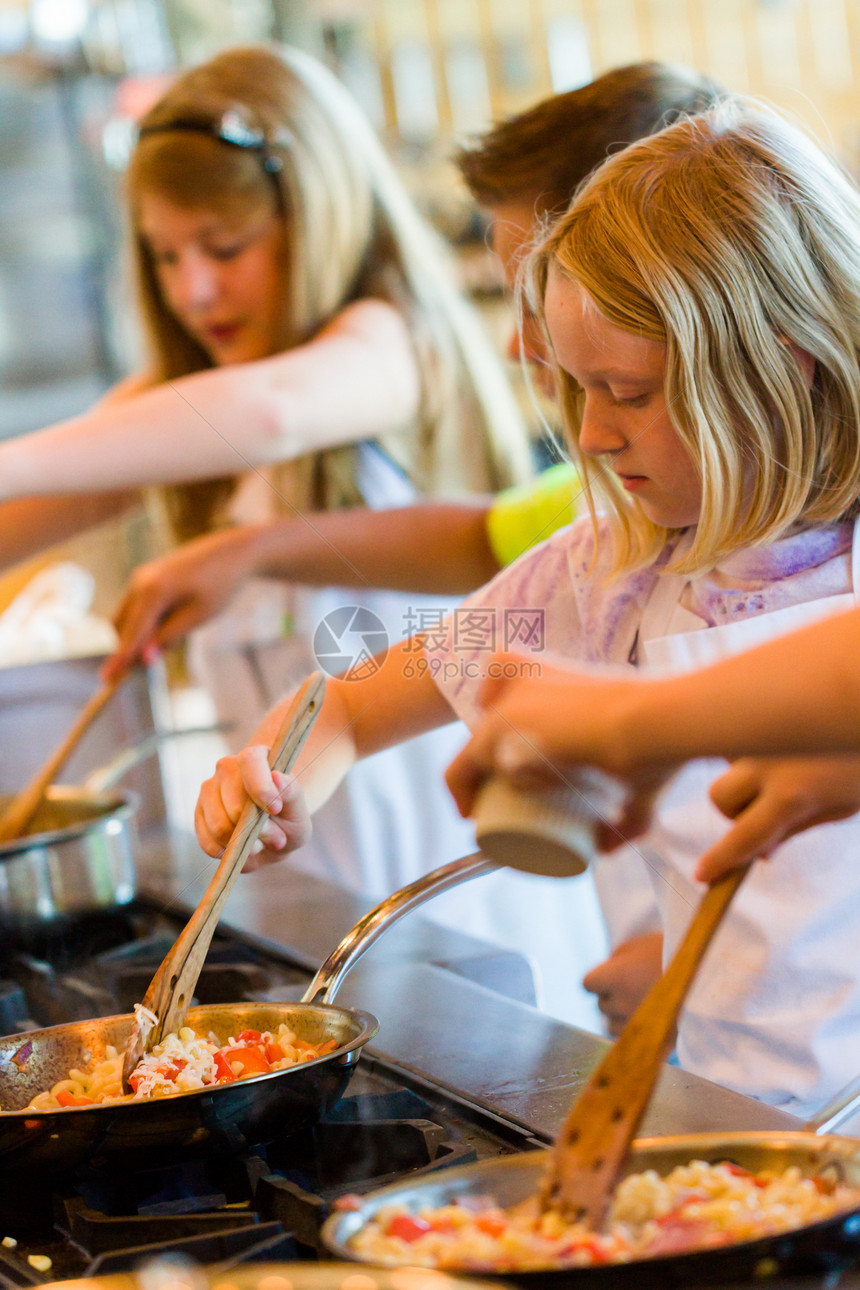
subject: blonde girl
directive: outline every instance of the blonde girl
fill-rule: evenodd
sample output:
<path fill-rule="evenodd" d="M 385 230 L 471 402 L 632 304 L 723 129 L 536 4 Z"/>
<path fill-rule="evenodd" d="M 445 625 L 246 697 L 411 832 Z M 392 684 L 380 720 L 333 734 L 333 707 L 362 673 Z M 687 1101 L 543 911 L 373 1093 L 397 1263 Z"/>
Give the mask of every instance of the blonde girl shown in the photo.
<path fill-rule="evenodd" d="M 293 492 L 298 474 L 309 497 L 359 497 L 353 445 L 370 438 L 382 443 L 411 480 L 426 490 L 498 487 L 530 473 L 521 421 L 479 324 L 455 291 L 438 241 L 416 212 L 368 125 L 336 77 L 304 52 L 253 47 L 228 51 L 182 75 L 142 121 L 127 180 L 132 252 L 148 354 L 147 370 L 133 379 L 133 388 L 156 386 L 144 395 L 2 445 L 0 498 L 8 499 L 235 477 L 246 469 L 315 454 L 313 469 L 288 471 Z M 243 313 L 201 299 L 216 288 L 201 278 L 205 259 L 222 264 L 240 262 L 257 280 Z M 214 504 L 210 491 L 183 503 L 183 528 L 205 528 Z M 185 216 L 194 238 L 176 221 L 160 236 L 163 213 Z M 196 430 L 189 441 L 179 433 L 185 423 Z"/>
<path fill-rule="evenodd" d="M 15 558 L 131 504 L 142 486 L 166 486 L 150 493 L 171 544 L 241 519 L 259 521 L 316 508 L 406 505 L 422 494 L 486 493 L 528 477 L 530 460 L 523 425 L 501 368 L 479 324 L 455 290 L 439 243 L 413 207 L 382 149 L 346 91 L 320 63 L 299 51 L 252 48 L 229 50 L 181 76 L 143 119 L 126 178 L 130 237 L 148 365 L 90 414 L 0 446 L 0 498 L 23 498 L 0 510 L 0 554 Z M 453 733 L 392 754 L 347 787 L 320 822 L 315 842 L 316 867 L 379 894 L 471 846 L 469 834 L 440 790 L 428 792 L 457 742 Z M 265 709 L 313 664 L 311 640 L 325 614 L 346 604 L 373 611 L 392 642 L 403 637 L 416 603 L 408 595 L 303 593 L 259 579 L 191 643 L 192 662 L 241 748 Z M 441 618 L 449 605 L 420 599 L 421 610 Z"/>
<path fill-rule="evenodd" d="M 503 624 L 527 610 L 540 617 L 543 632 L 526 661 L 538 668 L 544 652 L 595 663 L 680 671 L 851 604 L 860 578 L 853 522 L 860 482 L 860 197 L 852 184 L 800 131 L 761 107 L 728 103 L 643 140 L 606 161 L 534 254 L 535 301 L 551 343 L 570 441 L 610 509 L 577 522 L 519 560 L 464 606 L 475 622 Z M 860 826 L 849 820 L 786 842 L 778 864 L 758 867 L 748 876 L 682 1016 L 677 1049 L 683 1067 L 802 1115 L 823 1102 L 860 1068 L 860 972 L 853 949 L 860 885 L 856 856 Z M 262 863 L 287 845 L 282 825 L 301 832 L 304 803 L 314 808 L 354 759 L 460 714 L 473 724 L 490 653 L 464 634 L 461 616 L 444 641 L 429 643 L 422 669 L 395 655 L 378 677 L 354 687 L 333 686 L 297 780 L 273 784 L 259 746 L 246 749 L 203 786 L 197 809 L 198 837 L 213 855 L 222 844 L 246 791 L 272 811 Z M 669 955 L 674 949 L 700 893 L 694 875 L 698 858 L 726 826 L 706 796 L 720 765 L 711 762 L 682 771 L 659 805 L 649 840 L 661 859 L 653 875 Z M 258 731 L 263 744 L 271 734 L 275 712 Z"/>

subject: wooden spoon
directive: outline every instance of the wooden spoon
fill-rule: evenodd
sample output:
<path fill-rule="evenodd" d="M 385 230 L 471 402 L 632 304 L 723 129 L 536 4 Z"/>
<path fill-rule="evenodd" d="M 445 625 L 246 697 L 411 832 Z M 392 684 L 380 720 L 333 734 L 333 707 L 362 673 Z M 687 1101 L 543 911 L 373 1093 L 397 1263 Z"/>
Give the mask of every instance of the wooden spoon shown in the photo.
<path fill-rule="evenodd" d="M 652 987 L 573 1104 L 553 1149 L 550 1168 L 539 1197 L 540 1209 L 559 1211 L 567 1221 L 586 1220 L 593 1229 L 600 1230 L 611 1194 L 665 1058 L 676 1019 L 702 959 L 747 869 L 738 868 L 717 880 L 705 894 L 676 953 L 661 979 Z"/>
<path fill-rule="evenodd" d="M 214 875 L 200 903 L 157 970 L 144 996 L 142 1007 L 157 1016 L 155 1024 L 147 1025 L 145 1015 L 138 1010 L 125 1052 L 123 1066 L 123 1088 L 128 1091 L 128 1079 L 143 1055 L 168 1034 L 177 1032 L 183 1024 L 222 908 L 268 816 L 262 808 L 249 800 L 239 818 Z M 322 707 L 326 678 L 317 671 L 297 691 L 270 750 L 269 764 L 272 769 L 286 772 L 292 768 Z"/>
<path fill-rule="evenodd" d="M 101 685 L 86 703 L 68 734 L 26 786 L 15 797 L 0 817 L 0 844 L 22 837 L 25 833 L 44 797 L 46 791 L 96 717 L 106 705 L 124 676 L 124 672 Z"/>

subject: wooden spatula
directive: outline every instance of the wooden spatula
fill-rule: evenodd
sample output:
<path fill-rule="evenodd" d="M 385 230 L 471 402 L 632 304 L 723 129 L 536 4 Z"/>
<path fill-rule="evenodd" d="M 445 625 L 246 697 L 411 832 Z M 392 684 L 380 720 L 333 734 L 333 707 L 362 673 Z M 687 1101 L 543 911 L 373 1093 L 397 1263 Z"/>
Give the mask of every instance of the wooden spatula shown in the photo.
<path fill-rule="evenodd" d="M 106 705 L 126 673 L 121 673 L 107 682 L 103 683 L 87 702 L 69 732 L 40 769 L 0 816 L 0 844 L 22 837 L 39 807 L 47 789 L 65 764 L 68 758 L 96 717 Z"/>
<path fill-rule="evenodd" d="M 139 1010 L 126 1048 L 123 1065 L 123 1086 L 127 1090 L 129 1077 L 144 1054 L 167 1035 L 178 1031 L 183 1024 L 222 908 L 267 818 L 265 811 L 249 800 L 242 812 L 211 881 L 200 903 L 157 970 L 141 1004 L 158 1019 L 148 1027 Z M 295 762 L 322 707 L 325 687 L 325 677 L 316 671 L 296 693 L 270 751 L 269 763 L 273 770 L 288 772 Z"/>
<path fill-rule="evenodd" d="M 705 894 L 676 953 L 661 979 L 653 986 L 574 1102 L 555 1144 L 548 1173 L 539 1198 L 541 1210 L 558 1210 L 567 1221 L 585 1220 L 596 1230 L 601 1227 L 610 1195 L 643 1114 L 667 1052 L 675 1022 L 702 959 L 747 869 L 736 869 L 715 882 Z"/>

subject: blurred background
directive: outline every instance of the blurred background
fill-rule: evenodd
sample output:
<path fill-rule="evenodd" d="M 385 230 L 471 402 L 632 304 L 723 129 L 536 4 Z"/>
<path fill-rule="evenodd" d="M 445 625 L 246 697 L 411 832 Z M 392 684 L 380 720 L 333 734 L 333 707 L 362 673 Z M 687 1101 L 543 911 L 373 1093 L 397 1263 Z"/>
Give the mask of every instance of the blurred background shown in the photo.
<path fill-rule="evenodd" d="M 196 62 L 231 44 L 275 39 L 298 44 L 325 58 L 349 86 L 385 140 L 420 205 L 454 247 L 461 274 L 500 343 L 508 325 L 496 271 L 485 247 L 483 226 L 447 160 L 453 144 L 551 92 L 573 88 L 610 67 L 650 57 L 679 61 L 711 73 L 734 89 L 765 96 L 797 116 L 855 172 L 860 171 L 860 3 L 856 0 L 0 0 L 0 437 L 22 433 L 83 410 L 133 364 L 135 337 L 130 333 L 124 291 L 118 190 L 135 122 L 176 68 Z M 131 564 L 140 559 L 142 536 L 133 529 L 77 541 L 75 555 L 99 571 L 100 598 L 109 603 Z M 30 569 L 3 580 L 0 602 L 6 601 Z"/>

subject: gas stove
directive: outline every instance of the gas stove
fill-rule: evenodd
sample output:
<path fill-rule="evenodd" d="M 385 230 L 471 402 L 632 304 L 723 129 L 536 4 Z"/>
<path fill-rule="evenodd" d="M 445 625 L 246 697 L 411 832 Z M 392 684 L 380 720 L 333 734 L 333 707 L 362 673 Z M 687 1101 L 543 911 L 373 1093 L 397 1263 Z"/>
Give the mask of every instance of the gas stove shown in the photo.
<path fill-rule="evenodd" d="M 365 1050 L 345 1097 L 308 1129 L 233 1153 L 158 1169 L 123 1168 L 121 1174 L 88 1165 L 67 1180 L 0 1177 L 0 1290 L 156 1268 L 171 1257 L 218 1270 L 265 1269 L 269 1264 L 325 1259 L 318 1230 L 343 1193 L 363 1193 L 409 1175 L 546 1145 L 552 1136 L 542 1116 L 556 1117 L 569 1100 L 574 1072 L 570 1053 L 601 1041 L 541 1020 L 535 1012 L 465 979 L 438 964 L 401 964 L 397 974 L 441 993 L 424 1001 L 429 1012 L 449 1000 L 444 1022 L 458 1041 L 441 1053 L 439 1025 L 424 1027 L 436 1035 L 436 1054 L 410 1047 L 422 1034 L 411 1009 L 395 1003 L 373 1050 Z M 131 1011 L 184 921 L 183 912 L 155 899 L 140 901 L 118 913 L 59 929 L 21 946 L 5 943 L 0 951 L 0 1033 Z M 273 948 L 271 938 L 218 931 L 196 990 L 198 1003 L 299 999 L 312 975 L 306 955 Z M 703 1116 L 701 1083 L 668 1070 L 668 1092 L 656 1109 L 657 1116 Z M 860 1290 L 860 1271 L 849 1270 L 820 1276 L 773 1279 L 770 1290 Z M 482 1071 L 481 1037 L 492 1048 L 495 1084 L 485 1092 L 460 1081 L 464 1032 L 473 1036 L 468 1069 Z M 378 992 L 377 980 L 392 968 L 383 964 L 363 976 L 357 1002 L 383 1014 L 378 1002 L 391 1000 L 390 975 L 386 994 Z M 504 1064 L 497 1060 L 503 1035 L 496 1017 L 517 1028 L 518 1044 L 507 1046 Z M 704 1094 L 715 1091 L 703 1127 L 710 1127 L 724 1091 L 705 1084 Z M 746 1100 L 726 1094 L 725 1116 L 745 1113 Z M 529 1107 L 530 1083 L 540 1094 L 533 1122 L 516 1112 Z M 505 1078 L 519 1063 L 529 1072 L 524 1080 Z M 476 1026 L 476 1005 L 488 1010 L 485 1026 Z"/>
<path fill-rule="evenodd" d="M 228 1155 L 158 1169 L 125 1167 L 120 1172 L 84 1166 L 68 1181 L 4 1179 L 0 1191 L 0 1287 L 14 1287 L 128 1271 L 153 1258 L 175 1253 L 206 1265 L 315 1258 L 322 1254 L 318 1230 L 339 1195 L 369 1190 L 409 1174 L 544 1145 L 545 1139 L 488 1111 L 483 1111 L 365 1052 L 345 1098 L 306 1130 Z M 140 902 L 120 913 L 56 931 L 24 946 L 7 945 L 0 959 L 0 1030 L 5 1033 L 129 1011 L 140 998 L 182 923 Z M 299 998 L 311 976 L 307 971 L 228 934 L 215 937 L 196 991 L 196 1002 L 210 1003 Z"/>

